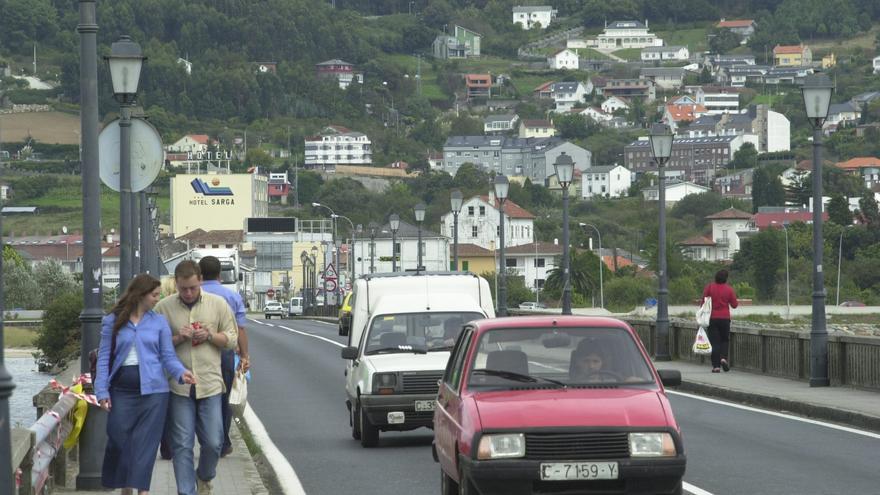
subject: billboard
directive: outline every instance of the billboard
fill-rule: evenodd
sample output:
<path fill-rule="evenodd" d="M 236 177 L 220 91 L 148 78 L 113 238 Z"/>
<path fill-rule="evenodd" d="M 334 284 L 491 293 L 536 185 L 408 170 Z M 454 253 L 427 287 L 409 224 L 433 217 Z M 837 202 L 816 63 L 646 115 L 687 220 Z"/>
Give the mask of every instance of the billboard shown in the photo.
<path fill-rule="evenodd" d="M 206 231 L 219 230 L 244 230 L 247 217 L 268 217 L 268 182 L 265 176 L 250 174 L 180 174 L 171 179 L 171 225 L 173 237 L 178 237 L 198 228 Z"/>

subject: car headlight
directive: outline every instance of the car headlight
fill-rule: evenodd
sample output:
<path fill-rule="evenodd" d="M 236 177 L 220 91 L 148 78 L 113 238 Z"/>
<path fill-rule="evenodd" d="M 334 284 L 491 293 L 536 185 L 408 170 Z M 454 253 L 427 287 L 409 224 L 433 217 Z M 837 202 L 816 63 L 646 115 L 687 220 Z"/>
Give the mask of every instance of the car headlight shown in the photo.
<path fill-rule="evenodd" d="M 375 394 L 386 395 L 394 394 L 398 382 L 396 373 L 377 373 L 373 375 L 373 391 Z"/>
<path fill-rule="evenodd" d="M 525 456 L 525 440 L 523 434 L 519 433 L 517 434 L 491 434 L 482 436 L 478 447 L 477 458 L 481 460 L 507 458 L 517 458 Z"/>
<path fill-rule="evenodd" d="M 629 438 L 630 452 L 632 457 L 672 457 L 676 455 L 676 449 L 674 441 L 670 433 L 660 432 L 655 433 L 629 433 Z"/>

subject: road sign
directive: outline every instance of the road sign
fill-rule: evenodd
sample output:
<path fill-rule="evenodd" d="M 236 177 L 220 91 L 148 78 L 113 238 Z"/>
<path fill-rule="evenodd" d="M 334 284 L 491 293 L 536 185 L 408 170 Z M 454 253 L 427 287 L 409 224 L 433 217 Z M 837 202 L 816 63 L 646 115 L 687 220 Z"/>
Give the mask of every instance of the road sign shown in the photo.
<path fill-rule="evenodd" d="M 266 291 L 267 298 L 274 298 L 275 294 L 275 290 L 271 288 Z"/>
<path fill-rule="evenodd" d="M 131 192 L 139 192 L 150 186 L 157 176 L 163 165 L 163 151 L 161 138 L 157 130 L 148 121 L 138 118 L 132 118 L 131 137 Z M 119 118 L 104 127 L 99 136 L 99 165 L 100 177 L 103 183 L 115 191 L 120 191 L 120 135 Z"/>
<path fill-rule="evenodd" d="M 332 279 L 326 279 L 324 283 L 325 291 L 330 292 L 335 292 L 337 288 L 337 283 L 335 278 L 330 278 Z"/>
<path fill-rule="evenodd" d="M 330 262 L 325 270 L 324 274 L 324 278 L 327 279 L 334 279 L 338 278 L 338 274 L 333 264 L 331 263 Z"/>

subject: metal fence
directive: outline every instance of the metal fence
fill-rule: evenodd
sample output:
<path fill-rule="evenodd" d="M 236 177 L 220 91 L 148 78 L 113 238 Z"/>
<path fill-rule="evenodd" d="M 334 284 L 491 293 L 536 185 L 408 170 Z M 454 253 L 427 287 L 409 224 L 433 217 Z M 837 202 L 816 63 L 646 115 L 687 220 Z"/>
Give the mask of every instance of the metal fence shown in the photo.
<path fill-rule="evenodd" d="M 810 373 L 810 331 L 771 329 L 752 327 L 734 322 L 731 327 L 730 350 L 730 362 L 739 369 L 764 374 L 807 381 Z M 829 378 L 832 385 L 854 387 L 872 390 L 880 390 L 880 337 L 841 335 L 828 335 L 828 354 Z M 673 359 L 702 362 L 708 357 L 693 354 L 691 348 L 698 328 L 695 322 L 670 322 L 669 348 Z M 647 349 L 653 356 L 656 342 L 656 322 L 651 320 L 625 318 L 635 329 Z"/>

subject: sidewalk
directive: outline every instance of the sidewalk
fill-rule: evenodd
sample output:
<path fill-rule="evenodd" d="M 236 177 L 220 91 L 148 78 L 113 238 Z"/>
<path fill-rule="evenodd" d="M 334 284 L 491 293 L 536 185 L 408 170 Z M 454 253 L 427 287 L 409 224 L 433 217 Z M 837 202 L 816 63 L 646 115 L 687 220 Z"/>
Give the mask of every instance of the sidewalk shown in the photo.
<path fill-rule="evenodd" d="M 233 446 L 233 453 L 221 459 L 217 468 L 217 476 L 213 481 L 213 495 L 268 495 L 269 491 L 265 487 L 258 472 L 255 464 L 241 435 L 239 428 L 234 421 L 230 432 L 230 436 Z M 157 451 L 157 459 L 154 469 L 151 484 L 150 495 L 177 495 L 175 480 L 171 461 L 159 459 Z M 71 488 L 56 487 L 52 493 L 84 495 L 109 492 L 76 491 Z M 73 479 L 68 475 L 68 486 L 75 486 L 75 471 Z M 196 461 L 198 458 L 198 441 L 196 441 Z M 120 493 L 117 489 L 114 493 Z"/>
<path fill-rule="evenodd" d="M 753 405 L 769 409 L 788 412 L 808 417 L 876 431 L 880 431 L 880 392 L 838 386 L 811 388 L 807 382 L 741 371 L 733 367 L 729 373 L 711 373 L 710 365 L 679 361 L 653 363 L 659 369 L 676 369 L 682 373 L 682 386 L 669 389 L 716 397 L 735 402 Z"/>

